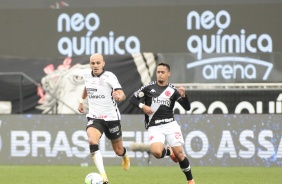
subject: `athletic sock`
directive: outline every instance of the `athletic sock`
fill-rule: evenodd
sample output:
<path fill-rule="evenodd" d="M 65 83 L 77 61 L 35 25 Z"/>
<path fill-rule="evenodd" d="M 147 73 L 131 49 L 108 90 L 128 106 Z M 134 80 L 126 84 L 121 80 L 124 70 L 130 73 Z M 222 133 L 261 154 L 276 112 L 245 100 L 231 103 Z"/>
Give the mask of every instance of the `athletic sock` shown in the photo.
<path fill-rule="evenodd" d="M 166 156 L 170 156 L 171 154 L 171 150 L 167 148 L 166 151 Z"/>
<path fill-rule="evenodd" d="M 167 154 L 167 149 L 164 148 L 162 152 L 162 154 L 160 158 L 164 158 Z"/>
<path fill-rule="evenodd" d="M 180 167 L 181 169 L 184 173 L 187 179 L 187 181 L 190 180 L 194 179 L 193 178 L 190 165 L 189 163 L 189 159 L 188 161 L 187 157 L 185 157 L 184 160 L 179 162 Z"/>
<path fill-rule="evenodd" d="M 122 155 L 120 155 L 124 158 L 126 155 L 127 157 L 127 150 L 124 146 L 123 149 L 124 147 L 124 151 Z"/>
<path fill-rule="evenodd" d="M 100 150 L 97 150 L 99 151 L 94 151 L 96 152 L 92 153 L 91 152 L 92 158 L 100 174 L 104 174 L 106 173 L 104 168 L 102 155 L 101 154 Z"/>

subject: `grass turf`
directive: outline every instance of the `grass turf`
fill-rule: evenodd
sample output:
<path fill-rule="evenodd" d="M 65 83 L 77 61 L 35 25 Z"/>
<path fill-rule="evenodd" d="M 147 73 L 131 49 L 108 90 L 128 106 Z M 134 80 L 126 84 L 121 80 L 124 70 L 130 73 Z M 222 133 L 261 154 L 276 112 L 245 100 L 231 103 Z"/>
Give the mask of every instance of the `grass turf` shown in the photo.
<path fill-rule="evenodd" d="M 74 166 L 56 166 L 52 165 L 42 166 L 16 166 L 0 165 L 0 184 L 60 184 L 62 183 L 67 184 L 84 184 L 84 177 L 91 172 L 97 172 L 97 169 L 93 166 L 86 167 Z M 211 167 L 209 166 L 199 167 L 193 166 L 192 171 L 197 184 L 263 184 L 267 183 L 272 184 L 278 184 L 282 183 L 282 167 Z M 125 171 L 119 166 L 105 166 L 110 184 L 141 184 L 145 183 L 152 184 L 186 184 L 185 176 L 178 166 L 166 166 L 162 167 L 158 166 L 131 166 L 130 171 Z"/>

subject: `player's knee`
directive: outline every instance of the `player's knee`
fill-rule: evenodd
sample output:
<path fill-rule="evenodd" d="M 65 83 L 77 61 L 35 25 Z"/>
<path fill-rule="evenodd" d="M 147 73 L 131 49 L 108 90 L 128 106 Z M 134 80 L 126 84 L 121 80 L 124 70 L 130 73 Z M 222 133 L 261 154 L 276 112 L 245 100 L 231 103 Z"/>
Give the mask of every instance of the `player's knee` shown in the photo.
<path fill-rule="evenodd" d="M 154 152 L 150 152 L 154 155 L 155 158 L 160 159 L 164 157 L 162 153 L 163 152 L 157 151 L 152 151 Z"/>
<path fill-rule="evenodd" d="M 179 161 L 181 161 L 185 159 L 185 157 L 182 153 L 182 155 L 175 155 L 176 159 Z"/>
<path fill-rule="evenodd" d="M 174 154 L 178 161 L 179 160 L 180 161 L 184 159 L 185 155 L 184 154 L 184 150 L 181 148 L 174 147 Z M 178 149 L 175 149 L 176 148 Z"/>
<path fill-rule="evenodd" d="M 179 152 L 181 153 L 175 154 L 176 159 L 180 162 L 184 160 L 186 157 L 183 152 Z"/>
<path fill-rule="evenodd" d="M 96 143 L 100 140 L 95 137 L 93 137 L 89 136 L 88 139 L 88 141 L 89 145 L 93 145 L 98 144 Z"/>
<path fill-rule="evenodd" d="M 94 153 L 99 150 L 99 146 L 96 144 L 93 144 L 89 145 L 90 149 L 90 153 Z"/>

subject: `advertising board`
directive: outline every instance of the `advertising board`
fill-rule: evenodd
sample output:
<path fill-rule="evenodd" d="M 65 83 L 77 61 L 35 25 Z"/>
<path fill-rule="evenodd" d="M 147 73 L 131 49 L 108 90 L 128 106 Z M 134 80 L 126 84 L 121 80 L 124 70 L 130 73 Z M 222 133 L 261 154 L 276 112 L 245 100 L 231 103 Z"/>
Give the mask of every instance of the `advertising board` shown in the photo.
<path fill-rule="evenodd" d="M 175 118 L 180 124 L 185 142 L 184 146 L 184 150 L 190 161 L 193 165 L 212 166 L 216 165 L 225 166 L 282 166 L 282 146 L 281 127 L 282 115 L 176 115 Z M 1 164 L 21 165 L 40 164 L 52 164 L 89 165 L 93 164 L 89 154 L 89 147 L 85 130 L 86 118 L 82 115 L 0 115 L 0 160 Z M 122 121 L 124 146 L 128 148 L 134 142 L 147 144 L 149 139 L 148 134 L 144 127 L 143 119 L 143 115 L 122 115 Z M 120 165 L 121 159 L 116 156 L 108 140 L 103 136 L 100 141 L 99 148 L 101 151 L 106 165 Z M 129 155 L 131 159 L 132 165 L 147 165 L 149 156 L 147 152 L 134 152 L 129 150 Z M 151 164 L 156 165 L 169 165 L 176 164 L 168 158 L 161 161 L 157 159 L 151 158 Z"/>

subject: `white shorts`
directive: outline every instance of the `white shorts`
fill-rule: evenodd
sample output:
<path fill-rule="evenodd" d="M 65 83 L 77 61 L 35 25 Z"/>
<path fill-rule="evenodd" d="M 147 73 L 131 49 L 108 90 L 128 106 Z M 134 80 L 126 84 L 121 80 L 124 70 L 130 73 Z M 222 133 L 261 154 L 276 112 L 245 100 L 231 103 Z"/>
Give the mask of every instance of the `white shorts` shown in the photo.
<path fill-rule="evenodd" d="M 159 142 L 165 144 L 165 140 L 171 147 L 178 146 L 180 146 L 184 144 L 183 136 L 179 124 L 175 121 L 169 123 L 156 126 L 153 126 L 148 128 L 149 138 L 149 144 L 151 145 L 152 143 Z"/>

